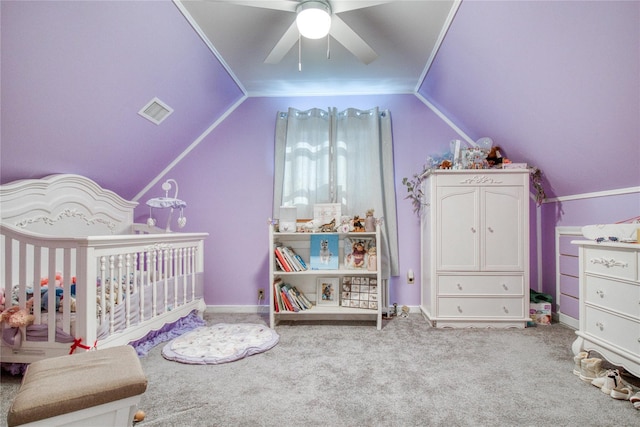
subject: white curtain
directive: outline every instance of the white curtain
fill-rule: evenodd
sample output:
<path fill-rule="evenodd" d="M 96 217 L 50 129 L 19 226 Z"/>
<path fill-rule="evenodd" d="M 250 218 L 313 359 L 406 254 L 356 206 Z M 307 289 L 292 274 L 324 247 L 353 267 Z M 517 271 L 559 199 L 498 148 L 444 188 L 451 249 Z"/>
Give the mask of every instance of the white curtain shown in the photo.
<path fill-rule="evenodd" d="M 368 209 L 374 209 L 376 217 L 384 217 L 381 229 L 383 241 L 377 244 L 383 266 L 382 273 L 384 278 L 398 275 L 398 259 L 396 205 L 393 164 L 393 151 L 390 113 L 386 111 L 348 109 L 339 113 L 335 108 L 301 111 L 290 108 L 287 113 L 281 112 L 277 115 L 274 196 L 274 217 L 279 217 L 279 206 L 296 206 L 298 218 L 313 218 L 313 205 L 317 203 L 341 203 L 341 214 L 350 216 L 359 215 L 363 217 Z"/>

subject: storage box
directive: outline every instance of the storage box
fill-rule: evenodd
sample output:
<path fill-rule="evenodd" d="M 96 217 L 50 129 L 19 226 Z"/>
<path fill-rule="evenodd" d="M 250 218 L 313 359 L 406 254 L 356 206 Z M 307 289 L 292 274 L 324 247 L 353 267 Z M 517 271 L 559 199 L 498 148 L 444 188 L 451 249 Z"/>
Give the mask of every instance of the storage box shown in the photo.
<path fill-rule="evenodd" d="M 503 163 L 503 169 L 527 169 L 528 167 L 527 163 Z"/>
<path fill-rule="evenodd" d="M 540 325 L 550 325 L 552 317 L 552 304 L 547 302 L 541 303 L 530 303 L 530 317 L 535 324 Z"/>
<path fill-rule="evenodd" d="M 279 231 L 282 232 L 296 232 L 297 214 L 297 207 L 293 206 L 294 207 L 286 206 L 280 206 Z"/>

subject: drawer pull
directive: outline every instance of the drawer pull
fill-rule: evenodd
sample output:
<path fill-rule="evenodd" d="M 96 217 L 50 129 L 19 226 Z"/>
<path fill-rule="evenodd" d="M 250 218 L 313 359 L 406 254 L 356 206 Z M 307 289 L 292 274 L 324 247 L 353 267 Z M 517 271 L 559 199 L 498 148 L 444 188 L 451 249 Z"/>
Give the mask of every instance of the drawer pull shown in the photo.
<path fill-rule="evenodd" d="M 471 231 L 472 233 L 476 233 L 476 229 L 473 227 L 471 227 Z"/>
<path fill-rule="evenodd" d="M 458 283 L 457 286 L 458 290 L 462 290 L 463 289 L 460 283 Z"/>
<path fill-rule="evenodd" d="M 495 231 L 491 228 L 493 227 L 489 227 L 487 228 L 489 232 L 493 233 Z"/>
<path fill-rule="evenodd" d="M 504 283 L 503 282 L 502 286 L 504 290 L 508 290 L 508 286 Z"/>
<path fill-rule="evenodd" d="M 459 313 L 462 313 L 463 312 L 461 306 L 457 306 L 457 309 Z"/>
<path fill-rule="evenodd" d="M 504 313 L 508 314 L 509 312 L 508 308 L 505 306 L 502 307 L 502 308 L 504 312 Z"/>
<path fill-rule="evenodd" d="M 618 261 L 612 258 L 611 259 L 607 259 L 603 257 L 599 258 L 595 258 L 590 260 L 591 264 L 601 264 L 606 267 L 609 268 L 617 266 L 622 267 L 628 267 L 628 263 L 620 261 Z"/>
<path fill-rule="evenodd" d="M 605 293 L 604 292 L 603 290 L 598 290 L 597 289 L 596 294 L 602 298 L 604 298 Z"/>
<path fill-rule="evenodd" d="M 595 324 L 595 326 L 599 328 L 602 332 L 604 329 L 604 323 L 601 321 L 597 321 Z"/>

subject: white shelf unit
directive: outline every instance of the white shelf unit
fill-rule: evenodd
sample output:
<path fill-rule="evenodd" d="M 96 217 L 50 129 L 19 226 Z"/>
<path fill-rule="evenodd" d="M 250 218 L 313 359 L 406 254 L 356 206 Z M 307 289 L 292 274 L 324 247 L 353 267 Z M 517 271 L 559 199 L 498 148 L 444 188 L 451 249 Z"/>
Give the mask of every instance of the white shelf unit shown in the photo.
<path fill-rule="evenodd" d="M 380 240 L 380 232 L 377 226 L 375 232 L 325 233 L 304 233 L 278 232 L 274 231 L 274 226 L 269 224 L 269 301 L 270 325 L 273 329 L 279 320 L 360 320 L 375 321 L 378 331 L 382 326 L 382 315 L 386 292 L 386 284 L 381 279 L 381 258 L 379 253 L 376 257 L 376 272 L 365 269 L 350 269 L 344 267 L 344 242 L 347 237 L 354 239 L 363 238 L 375 238 L 376 248 Z M 317 305 L 317 278 L 338 278 L 341 291 L 343 280 L 348 277 L 364 277 L 376 280 L 377 287 L 376 291 L 377 309 L 371 309 L 347 307 L 342 306 L 342 293 L 340 290 L 338 305 Z M 339 264 L 338 269 L 330 269 L 316 270 L 311 269 L 310 256 L 311 250 L 310 246 L 311 238 L 313 234 L 330 235 L 337 235 L 339 243 Z M 304 294 L 314 304 L 311 309 L 296 312 L 286 311 L 275 311 L 274 298 L 274 283 L 278 278 L 295 287 Z M 303 258 L 309 269 L 304 271 L 292 272 L 281 271 L 277 266 L 274 249 L 279 244 L 292 248 L 295 252 Z"/>

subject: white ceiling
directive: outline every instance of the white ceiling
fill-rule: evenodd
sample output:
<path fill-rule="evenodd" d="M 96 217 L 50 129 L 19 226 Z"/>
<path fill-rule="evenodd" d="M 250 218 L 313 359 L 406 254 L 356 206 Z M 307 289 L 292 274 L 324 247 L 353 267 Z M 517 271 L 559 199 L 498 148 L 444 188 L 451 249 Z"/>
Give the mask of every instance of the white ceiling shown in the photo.
<path fill-rule="evenodd" d="M 297 42 L 278 64 L 265 64 L 264 60 L 295 19 L 295 12 L 268 9 L 256 6 L 276 3 L 278 7 L 297 0 L 259 0 L 248 2 L 254 6 L 234 4 L 234 0 L 173 0 L 181 11 L 249 96 L 267 96 L 414 93 L 422 81 L 461 0 L 392 0 L 382 4 L 339 13 L 339 17 L 359 35 L 379 56 L 366 66 L 333 38 L 329 40 L 330 59 L 327 59 L 327 39 L 316 40 L 302 39 L 301 52 L 302 71 L 298 71 L 299 51 Z M 329 0 L 332 5 L 339 3 L 366 4 L 368 0 Z"/>

